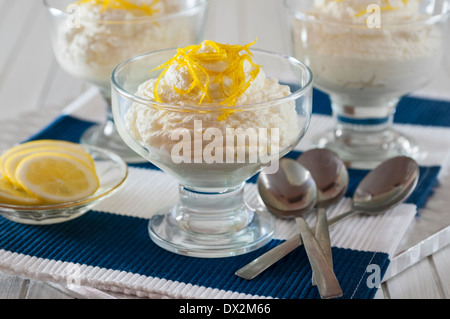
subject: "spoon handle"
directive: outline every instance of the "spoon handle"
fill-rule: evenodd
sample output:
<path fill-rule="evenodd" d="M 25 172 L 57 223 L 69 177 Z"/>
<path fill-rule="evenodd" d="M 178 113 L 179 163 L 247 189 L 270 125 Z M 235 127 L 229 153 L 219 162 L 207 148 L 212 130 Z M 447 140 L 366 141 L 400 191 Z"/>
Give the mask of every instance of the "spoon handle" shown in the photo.
<path fill-rule="evenodd" d="M 287 240 L 281 244 L 273 248 L 257 258 L 252 261 L 235 272 L 235 275 L 248 280 L 252 280 L 271 266 L 302 244 L 301 236 L 295 235 Z M 329 220 L 329 227 L 358 212 L 359 211 L 352 209 Z"/>
<path fill-rule="evenodd" d="M 302 217 L 298 217 L 295 219 L 299 228 L 306 252 L 317 282 L 317 287 L 322 298 L 327 299 L 341 297 L 343 293 L 338 281 L 325 256 L 317 240 L 306 221 Z"/>
<path fill-rule="evenodd" d="M 326 210 L 322 207 L 318 207 L 317 212 L 317 222 L 315 230 L 315 236 L 321 247 L 324 253 L 326 259 L 331 269 L 333 269 L 332 251 L 329 230 L 329 226 L 326 214 Z M 316 277 L 313 272 L 312 284 L 316 286 Z"/>
<path fill-rule="evenodd" d="M 244 279 L 251 280 L 256 277 L 278 261 L 284 257 L 302 244 L 302 240 L 300 235 L 295 235 L 289 239 L 265 253 L 246 265 L 235 272 L 235 276 L 236 275 Z"/>

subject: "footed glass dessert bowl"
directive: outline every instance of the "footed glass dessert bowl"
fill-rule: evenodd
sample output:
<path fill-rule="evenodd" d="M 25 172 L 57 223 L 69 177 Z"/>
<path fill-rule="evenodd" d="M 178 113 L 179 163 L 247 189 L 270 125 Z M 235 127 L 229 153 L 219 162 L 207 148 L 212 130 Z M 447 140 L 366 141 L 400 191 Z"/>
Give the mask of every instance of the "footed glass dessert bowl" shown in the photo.
<path fill-rule="evenodd" d="M 108 149 L 118 154 L 128 162 L 144 162 L 143 158 L 131 150 L 123 141 L 117 133 L 112 114 L 110 97 L 111 93 L 110 78 L 112 72 L 117 65 L 124 60 L 149 51 L 194 43 L 198 43 L 202 37 L 208 4 L 208 0 L 108 0 L 43 0 L 49 14 L 51 38 L 55 55 L 61 67 L 70 74 L 98 87 L 105 100 L 106 106 L 106 118 L 105 122 L 86 131 L 81 138 L 81 143 L 93 145 Z"/>
<path fill-rule="evenodd" d="M 325 147 L 334 151 L 351 167 L 368 169 L 391 157 L 402 155 L 418 158 L 425 156 L 413 140 L 397 131 L 393 126 L 394 114 L 400 99 L 404 96 L 427 85 L 442 65 L 445 45 L 444 29 L 448 8 L 448 1 L 438 0 L 344 0 L 340 1 L 328 0 L 285 0 L 292 40 L 293 55 L 309 66 L 315 77 L 315 87 L 329 95 L 335 124 L 331 129 L 313 137 L 313 147 Z"/>
<path fill-rule="evenodd" d="M 274 172 L 278 169 L 278 160 L 298 144 L 309 126 L 312 104 L 312 74 L 306 66 L 292 57 L 260 50 L 250 50 L 250 45 L 227 45 L 205 40 L 200 45 L 150 52 L 125 61 L 117 67 L 112 76 L 112 103 L 114 119 L 119 133 L 127 144 L 136 152 L 179 181 L 179 202 L 156 213 L 149 222 L 149 233 L 154 242 L 167 250 L 184 255 L 202 257 L 227 257 L 245 253 L 261 247 L 272 238 L 274 230 L 274 218 L 267 211 L 250 207 L 244 199 L 244 187 L 247 180 L 263 169 Z"/>

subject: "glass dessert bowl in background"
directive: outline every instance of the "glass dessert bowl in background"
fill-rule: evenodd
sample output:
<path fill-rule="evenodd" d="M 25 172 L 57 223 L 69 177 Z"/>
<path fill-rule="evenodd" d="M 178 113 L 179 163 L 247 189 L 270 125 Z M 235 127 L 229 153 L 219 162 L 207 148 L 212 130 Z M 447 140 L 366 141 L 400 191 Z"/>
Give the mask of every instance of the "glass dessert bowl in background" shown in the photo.
<path fill-rule="evenodd" d="M 444 50 L 444 28 L 449 2 L 441 0 L 285 0 L 285 6 L 289 16 L 289 27 L 291 32 L 293 56 L 304 62 L 309 66 L 314 75 L 315 87 L 329 95 L 335 124 L 331 130 L 324 132 L 313 138 L 313 146 L 329 148 L 337 153 L 350 167 L 361 168 L 372 168 L 384 160 L 399 155 L 404 155 L 417 158 L 424 155 L 413 140 L 394 129 L 393 124 L 394 113 L 401 97 L 427 85 L 442 65 Z"/>
<path fill-rule="evenodd" d="M 445 33 L 447 38 L 446 45 L 445 63 L 444 66 L 448 76 L 450 77 L 450 5 L 447 12 L 448 19 L 447 22 L 447 29 Z"/>
<path fill-rule="evenodd" d="M 108 149 L 115 152 L 128 162 L 141 162 L 145 160 L 130 149 L 119 136 L 115 127 L 111 109 L 111 93 L 110 76 L 115 67 L 121 62 L 129 58 L 149 51 L 200 42 L 206 19 L 208 0 L 145 0 L 141 1 L 133 0 L 82 0 L 78 1 L 70 0 L 44 0 L 44 4 L 48 10 L 51 23 L 50 27 L 52 44 L 56 58 L 62 68 L 70 74 L 98 87 L 105 100 L 106 106 L 106 119 L 104 123 L 94 126 L 85 132 L 81 138 L 81 143 L 93 145 Z"/>
<path fill-rule="evenodd" d="M 250 52 L 249 46 L 225 45 L 205 40 L 201 45 L 184 48 L 155 51 L 129 59 L 117 67 L 112 76 L 112 100 L 114 119 L 120 135 L 133 150 L 179 181 L 179 199 L 178 203 L 159 212 L 149 220 L 149 235 L 155 243 L 170 251 L 185 255 L 201 257 L 225 257 L 245 253 L 261 247 L 272 238 L 274 230 L 274 219 L 267 211 L 251 208 L 244 199 L 245 181 L 263 169 L 277 170 L 278 160 L 297 145 L 307 130 L 310 120 L 312 104 L 312 75 L 307 67 L 291 57 L 255 49 Z"/>

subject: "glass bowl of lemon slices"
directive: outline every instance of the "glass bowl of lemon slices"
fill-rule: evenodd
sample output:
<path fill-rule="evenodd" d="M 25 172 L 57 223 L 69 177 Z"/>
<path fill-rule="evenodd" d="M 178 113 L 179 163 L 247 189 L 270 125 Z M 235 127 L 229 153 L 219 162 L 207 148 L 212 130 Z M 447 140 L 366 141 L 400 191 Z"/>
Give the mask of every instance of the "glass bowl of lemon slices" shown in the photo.
<path fill-rule="evenodd" d="M 101 201 L 115 193 L 124 183 L 128 175 L 128 166 L 121 157 L 114 153 L 98 147 L 57 140 L 36 140 L 17 145 L 3 152 L 0 158 L 0 214 L 7 219 L 24 224 L 51 224 L 63 222 L 79 217 Z"/>

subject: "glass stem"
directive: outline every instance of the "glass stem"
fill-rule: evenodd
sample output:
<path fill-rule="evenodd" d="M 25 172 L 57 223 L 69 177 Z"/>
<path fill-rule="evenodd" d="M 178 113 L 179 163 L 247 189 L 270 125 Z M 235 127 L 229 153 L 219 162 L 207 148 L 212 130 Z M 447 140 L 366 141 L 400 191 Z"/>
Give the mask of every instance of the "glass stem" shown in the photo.
<path fill-rule="evenodd" d="M 108 122 L 114 122 L 113 118 L 112 109 L 111 93 L 106 89 L 101 87 L 100 92 L 105 102 L 106 114 L 107 123 Z"/>
<path fill-rule="evenodd" d="M 394 100 L 382 106 L 357 106 L 343 105 L 336 102 L 332 103 L 333 115 L 336 121 L 336 137 L 343 141 L 348 146 L 370 147 L 370 145 L 381 145 L 385 143 L 389 143 L 393 138 L 392 133 L 393 119 L 398 100 Z"/>
<path fill-rule="evenodd" d="M 198 234 L 213 235 L 219 235 L 236 233 L 247 226 L 252 217 L 244 199 L 244 183 L 238 187 L 219 193 L 210 193 L 198 192 L 182 186 L 179 187 L 179 202 L 175 209 L 175 218 L 180 228 L 187 232 Z"/>
<path fill-rule="evenodd" d="M 103 130 L 103 135 L 109 137 L 114 136 L 117 134 L 112 111 L 111 100 L 111 95 L 107 90 L 102 88 L 100 91 L 103 98 L 105 102 L 106 114 L 106 122 L 104 123 Z"/>

